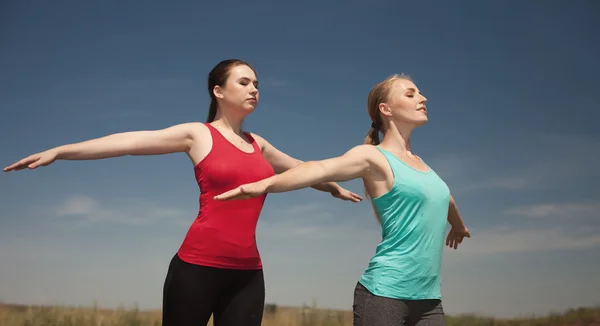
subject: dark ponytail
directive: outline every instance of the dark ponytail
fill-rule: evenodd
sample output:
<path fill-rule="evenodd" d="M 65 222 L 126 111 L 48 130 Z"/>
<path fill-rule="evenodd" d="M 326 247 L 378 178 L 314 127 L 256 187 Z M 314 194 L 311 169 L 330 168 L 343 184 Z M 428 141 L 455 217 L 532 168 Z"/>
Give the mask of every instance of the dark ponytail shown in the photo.
<path fill-rule="evenodd" d="M 209 107 L 209 110 L 206 122 L 209 123 L 215 120 L 217 114 L 218 108 L 218 102 L 213 92 L 214 88 L 218 86 L 224 87 L 226 83 L 229 76 L 230 69 L 236 66 L 241 65 L 245 65 L 249 67 L 256 73 L 252 67 L 247 63 L 241 60 L 237 59 L 228 59 L 220 62 L 211 70 L 208 76 L 208 92 L 211 99 Z"/>
<path fill-rule="evenodd" d="M 371 127 L 365 138 L 364 142 L 365 144 L 376 145 L 380 145 L 379 128 L 376 123 L 372 123 Z M 381 120 L 380 117 L 379 120 Z"/>
<path fill-rule="evenodd" d="M 213 121 L 215 119 L 217 111 L 217 107 L 218 105 L 216 100 L 213 95 L 212 97 L 211 95 L 211 100 L 210 102 L 208 116 L 206 122 L 209 123 Z"/>

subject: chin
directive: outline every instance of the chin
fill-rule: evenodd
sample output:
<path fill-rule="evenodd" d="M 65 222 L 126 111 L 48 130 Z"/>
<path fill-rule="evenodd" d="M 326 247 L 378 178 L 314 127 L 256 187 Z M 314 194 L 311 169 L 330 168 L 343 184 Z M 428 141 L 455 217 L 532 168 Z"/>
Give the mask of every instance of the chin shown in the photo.
<path fill-rule="evenodd" d="M 255 106 L 249 105 L 245 105 L 241 107 L 240 106 L 239 112 L 244 115 L 247 115 L 255 111 Z"/>
<path fill-rule="evenodd" d="M 422 126 L 427 124 L 428 120 L 429 119 L 425 118 L 423 119 L 419 119 L 414 121 L 414 124 L 417 126 Z"/>

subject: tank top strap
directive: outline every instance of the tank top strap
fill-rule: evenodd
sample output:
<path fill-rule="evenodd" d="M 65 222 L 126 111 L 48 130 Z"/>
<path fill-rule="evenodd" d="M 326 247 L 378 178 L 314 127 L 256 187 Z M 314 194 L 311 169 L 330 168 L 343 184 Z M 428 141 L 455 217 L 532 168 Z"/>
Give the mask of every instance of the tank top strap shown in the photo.
<path fill-rule="evenodd" d="M 261 153 L 261 150 L 256 140 L 251 134 L 250 132 L 243 132 L 250 141 L 255 151 L 255 153 Z"/>
<path fill-rule="evenodd" d="M 382 148 L 378 146 L 375 146 L 384 156 L 390 167 L 392 171 L 393 176 L 395 177 L 399 173 L 397 163 L 397 158 L 389 152 Z"/>
<path fill-rule="evenodd" d="M 430 166 L 423 162 L 428 169 L 428 171 L 421 171 L 414 168 L 410 166 L 395 155 L 388 151 L 378 146 L 375 146 L 385 157 L 394 175 L 399 175 L 400 171 L 420 174 L 433 174 L 433 171 Z"/>
<path fill-rule="evenodd" d="M 209 130 L 213 143 L 215 142 L 215 138 L 219 138 L 219 140 L 223 140 L 221 138 L 222 136 L 218 130 L 209 123 L 204 123 L 204 124 Z"/>

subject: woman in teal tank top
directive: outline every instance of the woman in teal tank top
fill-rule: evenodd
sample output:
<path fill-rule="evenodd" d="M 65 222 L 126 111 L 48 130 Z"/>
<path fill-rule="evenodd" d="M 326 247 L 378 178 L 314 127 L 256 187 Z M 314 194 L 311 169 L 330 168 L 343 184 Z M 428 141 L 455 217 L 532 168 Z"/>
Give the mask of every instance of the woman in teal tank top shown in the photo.
<path fill-rule="evenodd" d="M 405 75 L 393 75 L 375 86 L 369 94 L 367 106 L 372 123 L 364 144 L 354 147 L 341 156 L 324 160 L 305 162 L 285 172 L 254 183 L 243 185 L 215 197 L 219 200 L 256 197 L 263 194 L 290 191 L 307 187 L 326 181 L 347 181 L 361 177 L 372 203 L 376 216 L 382 227 L 382 239 L 362 276 L 356 285 L 353 308 L 355 325 L 426 325 L 431 326 L 446 325 L 441 300 L 441 265 L 444 240 L 448 246 L 455 249 L 470 234 L 461 217 L 447 185 L 425 162 L 411 151 L 410 136 L 413 130 L 428 121 L 426 99 L 412 81 Z M 446 222 L 451 224 L 451 230 L 445 238 Z M 385 136 L 379 141 L 380 131 Z"/>

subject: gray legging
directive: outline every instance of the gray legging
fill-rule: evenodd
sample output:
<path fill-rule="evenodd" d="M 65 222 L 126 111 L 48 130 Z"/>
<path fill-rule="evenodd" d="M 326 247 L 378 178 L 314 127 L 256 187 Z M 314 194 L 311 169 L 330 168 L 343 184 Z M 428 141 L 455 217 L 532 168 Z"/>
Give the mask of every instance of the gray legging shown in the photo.
<path fill-rule="evenodd" d="M 358 281 L 354 293 L 354 303 L 353 308 L 354 322 L 354 326 L 446 326 L 445 314 L 440 300 L 404 300 L 388 298 L 374 295 Z"/>

